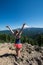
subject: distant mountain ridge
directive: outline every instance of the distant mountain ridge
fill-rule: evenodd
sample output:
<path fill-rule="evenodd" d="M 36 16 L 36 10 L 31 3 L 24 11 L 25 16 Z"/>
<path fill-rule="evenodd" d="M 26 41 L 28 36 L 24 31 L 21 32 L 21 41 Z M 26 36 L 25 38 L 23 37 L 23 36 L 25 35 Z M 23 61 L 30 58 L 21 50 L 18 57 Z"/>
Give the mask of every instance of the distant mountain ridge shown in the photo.
<path fill-rule="evenodd" d="M 23 34 L 26 35 L 30 36 L 38 34 L 42 34 L 43 32 L 43 28 L 26 28 L 23 30 Z M 8 30 L 2 30 L 4 31 L 0 31 L 0 34 L 5 34 L 3 33 L 8 34 L 12 33 Z M 14 30 L 15 32 L 15 29 Z M 19 30 L 20 30 L 20 29 L 19 28 Z"/>

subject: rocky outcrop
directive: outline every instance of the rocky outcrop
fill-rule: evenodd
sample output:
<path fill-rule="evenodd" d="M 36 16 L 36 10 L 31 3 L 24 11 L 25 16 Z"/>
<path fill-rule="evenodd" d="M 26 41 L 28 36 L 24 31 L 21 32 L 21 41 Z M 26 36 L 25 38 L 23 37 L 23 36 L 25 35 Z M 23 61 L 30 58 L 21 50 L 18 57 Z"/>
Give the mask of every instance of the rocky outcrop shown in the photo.
<path fill-rule="evenodd" d="M 19 64 L 16 60 L 16 47 L 15 49 L 14 44 L 6 43 L 2 44 L 0 44 L 0 65 L 43 65 L 43 47 L 39 48 L 38 46 L 32 46 L 31 44 L 25 43 L 24 43 L 22 48 L 21 51 L 21 58 L 19 62 Z"/>

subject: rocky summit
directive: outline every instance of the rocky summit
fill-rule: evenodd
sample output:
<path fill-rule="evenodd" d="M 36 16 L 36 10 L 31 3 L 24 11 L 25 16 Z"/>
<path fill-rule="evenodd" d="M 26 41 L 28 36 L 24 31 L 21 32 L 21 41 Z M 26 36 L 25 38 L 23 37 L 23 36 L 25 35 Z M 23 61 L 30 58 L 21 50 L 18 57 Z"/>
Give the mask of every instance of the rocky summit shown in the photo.
<path fill-rule="evenodd" d="M 16 47 L 15 49 L 13 42 L 12 44 L 10 43 L 2 43 L 4 44 L 0 44 L 0 65 L 43 65 L 43 47 L 39 47 L 35 45 L 34 46 L 30 45 L 32 44 L 24 43 L 22 48 L 21 51 L 21 57 L 18 63 L 16 60 Z"/>

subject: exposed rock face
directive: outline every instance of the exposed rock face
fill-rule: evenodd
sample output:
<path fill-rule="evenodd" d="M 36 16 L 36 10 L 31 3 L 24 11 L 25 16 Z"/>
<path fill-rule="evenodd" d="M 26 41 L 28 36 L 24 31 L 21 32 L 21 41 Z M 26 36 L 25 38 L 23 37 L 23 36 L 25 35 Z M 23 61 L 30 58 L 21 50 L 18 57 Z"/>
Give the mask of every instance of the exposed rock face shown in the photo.
<path fill-rule="evenodd" d="M 26 44 L 28 43 L 23 44 L 23 46 L 21 50 L 21 61 L 20 59 L 19 64 L 16 60 L 16 49 L 13 44 L 7 43 L 3 44 L 0 44 L 0 65 L 43 65 L 43 47 L 39 48 L 38 46 L 33 46 L 30 44 Z"/>

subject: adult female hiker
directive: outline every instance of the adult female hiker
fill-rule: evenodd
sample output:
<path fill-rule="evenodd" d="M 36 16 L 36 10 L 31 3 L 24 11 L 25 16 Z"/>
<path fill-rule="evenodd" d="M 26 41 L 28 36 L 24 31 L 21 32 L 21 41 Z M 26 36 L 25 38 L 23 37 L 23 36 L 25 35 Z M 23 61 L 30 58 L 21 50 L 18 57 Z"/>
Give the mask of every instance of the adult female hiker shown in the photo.
<path fill-rule="evenodd" d="M 24 28 L 25 24 L 23 24 L 21 29 L 20 30 L 16 30 L 15 32 L 8 26 L 6 26 L 12 33 L 15 37 L 15 44 L 14 45 L 16 46 L 16 50 L 17 56 L 19 59 L 21 57 L 20 50 L 22 47 L 21 41 L 20 40 L 22 32 Z"/>

